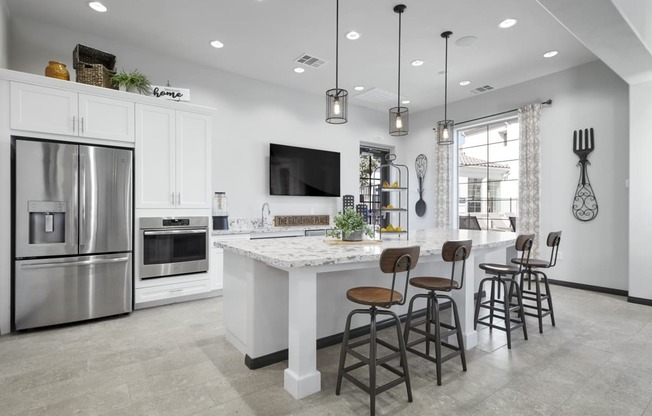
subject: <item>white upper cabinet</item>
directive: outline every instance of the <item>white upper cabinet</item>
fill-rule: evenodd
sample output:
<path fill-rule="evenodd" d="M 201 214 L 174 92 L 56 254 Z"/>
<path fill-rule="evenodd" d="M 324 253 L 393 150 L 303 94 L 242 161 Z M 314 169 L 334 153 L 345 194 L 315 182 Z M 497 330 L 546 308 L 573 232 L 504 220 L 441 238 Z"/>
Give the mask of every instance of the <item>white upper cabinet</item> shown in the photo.
<path fill-rule="evenodd" d="M 55 88 L 16 82 L 11 82 L 11 129 L 20 130 L 127 142 L 134 142 L 134 102 L 86 94 Z"/>
<path fill-rule="evenodd" d="M 153 106 L 136 104 L 136 122 L 137 126 L 136 141 L 136 208 L 210 208 L 211 204 L 210 194 L 211 118 L 207 115 L 175 110 Z"/>

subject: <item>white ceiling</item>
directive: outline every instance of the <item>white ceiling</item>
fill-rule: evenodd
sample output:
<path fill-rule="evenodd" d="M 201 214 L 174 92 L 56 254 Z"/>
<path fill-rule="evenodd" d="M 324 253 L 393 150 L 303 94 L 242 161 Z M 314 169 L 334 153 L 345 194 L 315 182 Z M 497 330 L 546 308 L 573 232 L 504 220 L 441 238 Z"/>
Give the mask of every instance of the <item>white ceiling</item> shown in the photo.
<path fill-rule="evenodd" d="M 188 61 L 318 95 L 335 86 L 335 0 L 103 0 L 109 11 L 103 14 L 92 11 L 83 0 L 6 0 L 11 15 L 41 21 L 161 52 Z M 402 39 L 401 94 L 412 102 L 407 106 L 414 112 L 441 105 L 443 101 L 444 40 L 439 36 L 445 29 L 453 32 L 449 45 L 449 102 L 473 96 L 471 90 L 486 85 L 503 88 L 598 59 L 534 0 L 405 0 L 407 8 L 402 18 Z M 371 104 L 360 100 L 352 87 L 359 85 L 397 94 L 398 15 L 392 11 L 398 0 L 340 0 L 340 44 L 339 65 L 340 87 L 349 90 L 352 103 L 383 111 L 397 102 Z M 295 74 L 292 69 L 297 66 L 293 61 L 304 53 L 329 61 L 318 69 L 309 68 L 302 74 Z M 478 37 L 474 45 L 463 47 L 454 44 L 458 39 L 467 36 Z M 497 24 L 507 18 L 518 18 L 518 24 L 510 29 L 500 29 Z M 360 39 L 352 42 L 343 36 L 352 29 L 361 33 Z M 219 49 L 210 48 L 209 40 L 221 40 L 226 47 Z M 547 60 L 541 56 L 548 50 L 558 50 L 560 54 Z M 426 61 L 421 67 L 411 67 L 410 62 L 415 59 Z M 469 79 L 472 84 L 462 87 L 457 83 Z"/>

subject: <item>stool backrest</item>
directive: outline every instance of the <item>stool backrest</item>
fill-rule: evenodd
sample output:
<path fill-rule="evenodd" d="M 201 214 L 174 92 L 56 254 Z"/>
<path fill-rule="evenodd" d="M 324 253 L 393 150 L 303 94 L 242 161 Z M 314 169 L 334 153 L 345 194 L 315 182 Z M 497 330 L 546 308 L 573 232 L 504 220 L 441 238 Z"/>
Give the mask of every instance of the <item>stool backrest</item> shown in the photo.
<path fill-rule="evenodd" d="M 383 273 L 392 273 L 392 278 L 391 293 L 389 303 L 391 306 L 393 299 L 393 295 L 395 287 L 397 273 L 406 272 L 405 285 L 403 294 L 407 293 L 410 271 L 416 267 L 420 253 L 420 246 L 408 246 L 410 247 L 392 248 L 384 249 L 380 257 L 380 268 Z M 402 301 L 398 304 L 403 305 L 406 297 L 404 295 Z"/>
<path fill-rule="evenodd" d="M 460 289 L 463 287 L 465 271 L 465 263 L 470 254 L 472 246 L 472 240 L 462 240 L 458 241 L 449 241 L 445 242 L 442 248 L 442 259 L 446 262 L 452 262 L 450 284 L 449 290 Z M 456 272 L 455 273 L 456 264 L 461 261 L 462 263 L 460 272 L 459 287 L 454 287 Z"/>
<path fill-rule="evenodd" d="M 552 248 L 551 252 L 550 265 L 549 267 L 553 267 L 556 265 L 557 257 L 561 236 L 561 230 L 556 232 L 549 232 L 547 239 L 547 246 Z"/>
<path fill-rule="evenodd" d="M 515 245 L 515 249 L 521 253 L 519 266 L 519 270 L 522 268 L 523 264 L 528 264 L 531 250 L 533 243 L 534 238 L 534 234 L 522 234 L 517 237 Z"/>

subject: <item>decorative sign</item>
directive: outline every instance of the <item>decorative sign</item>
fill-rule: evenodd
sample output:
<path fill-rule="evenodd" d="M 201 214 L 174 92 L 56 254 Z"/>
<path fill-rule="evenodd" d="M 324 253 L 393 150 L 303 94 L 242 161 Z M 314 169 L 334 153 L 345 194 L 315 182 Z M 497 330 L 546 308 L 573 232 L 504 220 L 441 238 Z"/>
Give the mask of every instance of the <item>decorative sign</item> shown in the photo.
<path fill-rule="evenodd" d="M 176 88 L 168 86 L 158 86 L 152 85 L 152 96 L 159 98 L 162 98 L 175 101 L 190 101 L 190 90 L 182 88 Z"/>
<path fill-rule="evenodd" d="M 309 215 L 305 216 L 274 216 L 274 225 L 278 227 L 281 226 L 295 226 L 318 225 L 329 225 L 330 221 L 329 215 Z"/>

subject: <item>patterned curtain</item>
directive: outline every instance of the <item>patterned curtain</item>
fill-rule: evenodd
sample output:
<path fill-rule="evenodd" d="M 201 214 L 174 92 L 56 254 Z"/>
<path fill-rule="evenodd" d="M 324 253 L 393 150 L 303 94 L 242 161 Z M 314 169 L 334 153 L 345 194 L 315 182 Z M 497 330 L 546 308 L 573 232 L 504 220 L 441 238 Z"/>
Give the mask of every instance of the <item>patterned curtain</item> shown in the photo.
<path fill-rule="evenodd" d="M 436 148 L 435 191 L 435 228 L 448 228 L 452 225 L 450 223 L 451 213 L 451 185 L 453 145 L 441 145 L 435 144 Z"/>
<path fill-rule="evenodd" d="M 535 234 L 534 244 L 531 256 L 534 257 L 538 256 L 540 233 L 540 133 L 539 127 L 541 104 L 536 103 L 524 106 L 518 110 L 520 134 L 520 149 L 519 156 L 520 160 L 519 177 L 519 209 L 516 229 L 519 234 L 526 234 L 531 233 Z"/>

